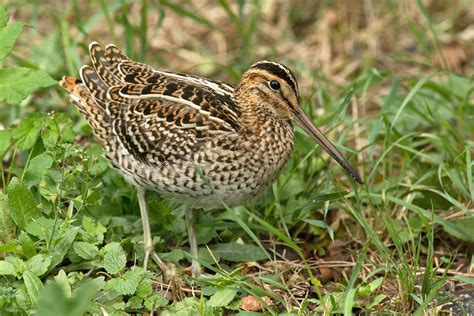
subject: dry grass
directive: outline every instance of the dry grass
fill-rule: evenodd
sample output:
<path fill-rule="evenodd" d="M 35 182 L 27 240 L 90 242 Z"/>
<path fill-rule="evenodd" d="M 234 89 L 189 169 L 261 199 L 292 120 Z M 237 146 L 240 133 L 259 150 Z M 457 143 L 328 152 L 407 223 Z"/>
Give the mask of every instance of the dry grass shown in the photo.
<path fill-rule="evenodd" d="M 141 60 L 164 69 L 198 74 L 236 83 L 240 72 L 259 59 L 274 59 L 289 65 L 298 75 L 301 94 L 313 104 L 311 110 L 319 118 L 331 115 L 326 106 L 332 96 L 340 96 L 357 84 L 362 74 L 372 69 L 397 75 L 405 92 L 413 88 L 406 83 L 426 75 L 432 75 L 440 82 L 446 81 L 448 71 L 467 77 L 474 75 L 474 6 L 468 1 L 427 0 L 423 1 L 356 1 L 346 0 L 324 1 L 262 1 L 255 5 L 245 5 L 241 11 L 243 24 L 234 23 L 228 12 L 213 1 L 179 1 L 179 12 L 162 2 L 149 2 L 146 23 L 141 18 L 143 2 L 138 1 L 126 6 L 129 26 L 125 27 L 118 8 L 104 14 L 97 2 L 76 2 L 77 8 L 69 2 L 50 1 L 23 6 L 12 4 L 13 19 L 31 21 L 37 13 L 36 31 L 22 37 L 16 57 L 20 59 L 27 57 L 31 46 L 40 45 L 51 29 L 61 26 L 60 46 L 69 63 L 67 72 L 76 72 L 82 60 L 87 60 L 87 43 L 95 40 L 103 43 L 114 42 L 120 46 L 131 49 L 128 53 Z M 336 241 L 331 242 L 327 235 L 299 232 L 295 240 L 303 251 L 306 261 L 302 261 L 289 247 L 274 240 L 265 241 L 265 245 L 274 250 L 274 261 L 259 265 L 246 264 L 242 268 L 248 278 L 267 291 L 283 298 L 280 310 L 304 309 L 303 303 L 317 291 L 309 281 L 308 268 L 322 283 L 321 294 L 345 292 L 342 284 L 349 284 L 360 253 L 369 238 L 365 228 L 355 223 L 354 217 L 345 205 L 337 205 L 322 216 L 320 211 L 310 214 L 326 221 L 336 233 Z M 368 175 L 385 149 L 382 143 L 376 144 L 368 152 L 371 142 L 364 128 L 380 117 L 380 112 L 393 83 L 384 79 L 379 84 L 368 85 L 364 92 L 353 97 L 349 107 L 351 129 L 347 133 L 348 145 L 357 149 L 360 173 Z M 378 277 L 384 277 L 383 283 L 374 294 L 386 294 L 386 299 L 371 311 L 413 312 L 419 306 L 410 296 L 405 284 L 382 269 L 390 264 L 377 247 L 369 247 L 365 260 L 359 265 L 358 280 L 366 285 Z M 472 260 L 472 245 L 449 236 L 436 226 L 433 265 L 439 268 L 441 258 L 453 258 L 449 269 L 437 268 L 434 276 L 474 276 Z M 420 261 L 416 263 L 415 254 L 407 252 L 404 262 L 381 218 L 379 205 L 365 203 L 362 208 L 367 222 L 380 237 L 394 260 L 412 266 L 415 271 L 417 288 L 422 283 L 428 251 L 423 247 Z M 201 296 L 201 291 L 183 283 L 179 286 L 156 282 L 156 286 L 174 299 L 190 295 Z M 434 207 L 434 213 L 442 212 L 442 218 L 451 220 L 466 217 L 466 212 L 454 207 L 447 209 Z M 454 299 L 469 284 L 451 278 L 444 287 Z M 386 213 L 394 220 L 408 221 L 408 209 L 401 205 L 396 205 Z M 288 291 L 260 282 L 260 277 L 267 274 L 279 274 L 281 283 Z M 411 173 L 404 168 L 403 155 L 392 157 L 394 163 L 403 167 L 393 171 L 392 177 Z M 440 308 L 435 301 L 423 311 L 434 313 Z M 332 127 L 331 136 L 346 132 L 343 126 Z M 129 35 L 130 29 L 139 30 L 145 24 L 147 33 Z M 373 184 L 383 184 L 383 174 L 374 174 Z M 473 214 L 473 201 L 463 201 L 463 206 Z M 417 180 L 406 176 L 400 186 L 413 184 Z M 305 307 L 322 313 L 322 308 L 312 303 Z M 239 12 L 238 4 L 234 3 L 229 6 L 233 12 Z M 414 197 L 410 191 L 405 197 L 410 202 Z M 425 6 L 429 15 L 424 15 L 421 3 Z M 66 19 L 57 18 L 66 14 Z"/>

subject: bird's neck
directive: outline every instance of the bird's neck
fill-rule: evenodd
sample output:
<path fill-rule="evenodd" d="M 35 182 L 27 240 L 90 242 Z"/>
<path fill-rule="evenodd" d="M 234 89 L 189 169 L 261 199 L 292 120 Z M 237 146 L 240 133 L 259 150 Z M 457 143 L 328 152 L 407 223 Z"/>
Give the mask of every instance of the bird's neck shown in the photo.
<path fill-rule="evenodd" d="M 266 101 L 254 93 L 248 93 L 252 91 L 243 91 L 240 89 L 238 89 L 235 95 L 235 100 L 241 110 L 240 121 L 242 127 L 246 127 L 250 129 L 255 129 L 259 127 L 263 127 L 266 123 L 270 121 L 275 121 L 279 118 L 274 117 L 269 110 L 269 104 L 266 104 Z"/>
<path fill-rule="evenodd" d="M 241 114 L 239 119 L 240 125 L 240 133 L 248 139 L 281 138 L 283 134 L 286 135 L 293 135 L 293 129 L 290 121 L 287 119 L 276 117 L 274 113 L 270 110 L 272 105 L 264 103 L 266 102 L 260 98 L 245 96 L 236 94 L 236 100 L 240 106 Z"/>

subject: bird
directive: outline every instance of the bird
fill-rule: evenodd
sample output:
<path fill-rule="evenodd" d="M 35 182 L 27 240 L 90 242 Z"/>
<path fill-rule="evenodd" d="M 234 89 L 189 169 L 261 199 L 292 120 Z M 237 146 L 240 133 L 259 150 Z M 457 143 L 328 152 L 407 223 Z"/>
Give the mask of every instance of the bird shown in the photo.
<path fill-rule="evenodd" d="M 64 76 L 59 84 L 69 93 L 69 100 L 81 113 L 103 146 L 105 154 L 112 164 L 128 182 L 136 187 L 143 227 L 145 256 L 143 264 L 146 270 L 150 257 L 164 274 L 170 274 L 170 268 L 155 252 L 152 242 L 146 198 L 146 192 L 151 190 L 173 197 L 186 206 L 186 217 L 192 259 L 191 274 L 195 278 L 201 274 L 196 238 L 194 212 L 200 209 L 215 209 L 236 206 L 262 193 L 275 181 L 292 155 L 295 139 L 293 123 L 297 124 L 333 158 L 338 162 L 357 183 L 362 183 L 362 179 L 354 168 L 307 116 L 300 105 L 298 85 L 295 75 L 288 67 L 275 61 L 263 60 L 255 62 L 242 75 L 239 83 L 235 85 L 194 75 L 156 69 L 149 65 L 131 60 L 112 43 L 104 47 L 96 41 L 88 45 L 92 65 L 85 65 L 79 70 L 80 78 Z"/>

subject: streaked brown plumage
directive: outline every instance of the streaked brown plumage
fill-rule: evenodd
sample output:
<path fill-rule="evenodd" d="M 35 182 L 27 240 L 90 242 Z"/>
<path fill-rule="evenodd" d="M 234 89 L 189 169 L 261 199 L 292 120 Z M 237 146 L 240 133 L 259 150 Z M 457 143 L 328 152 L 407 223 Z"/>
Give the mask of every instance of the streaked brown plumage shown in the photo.
<path fill-rule="evenodd" d="M 81 80 L 69 77 L 62 78 L 61 85 L 70 92 L 70 100 L 81 112 L 104 145 L 105 151 L 114 166 L 119 169 L 128 181 L 140 188 L 150 189 L 171 195 L 193 208 L 213 208 L 222 207 L 222 201 L 231 206 L 237 205 L 263 191 L 276 179 L 292 153 L 294 136 L 291 120 L 295 121 L 343 166 L 357 182 L 362 182 L 357 173 L 344 158 L 320 132 L 305 115 L 299 105 L 299 95 L 296 80 L 290 70 L 281 64 L 264 60 L 255 64 L 244 74 L 238 86 L 232 85 L 195 76 L 156 70 L 147 65 L 132 61 L 122 54 L 116 46 L 110 45 L 104 49 L 97 43 L 91 43 L 90 52 L 93 67 L 85 66 L 81 69 Z"/>

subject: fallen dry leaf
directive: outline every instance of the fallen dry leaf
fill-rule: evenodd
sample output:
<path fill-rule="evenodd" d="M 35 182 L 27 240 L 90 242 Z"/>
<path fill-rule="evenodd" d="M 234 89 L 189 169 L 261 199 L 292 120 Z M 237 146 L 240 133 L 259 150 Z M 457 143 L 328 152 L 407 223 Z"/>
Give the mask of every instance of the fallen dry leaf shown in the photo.
<path fill-rule="evenodd" d="M 326 267 L 320 267 L 319 270 L 321 274 L 320 278 L 319 278 L 323 285 L 324 284 L 325 284 L 336 279 L 337 277 L 337 272 L 330 268 Z"/>
<path fill-rule="evenodd" d="M 258 299 L 251 295 L 245 297 L 243 297 L 242 300 L 241 308 L 248 311 L 259 311 L 263 309 L 263 306 Z M 267 296 L 265 296 L 261 298 L 265 303 L 266 304 L 270 306 L 273 305 L 273 301 Z"/>

